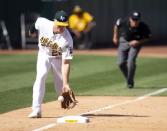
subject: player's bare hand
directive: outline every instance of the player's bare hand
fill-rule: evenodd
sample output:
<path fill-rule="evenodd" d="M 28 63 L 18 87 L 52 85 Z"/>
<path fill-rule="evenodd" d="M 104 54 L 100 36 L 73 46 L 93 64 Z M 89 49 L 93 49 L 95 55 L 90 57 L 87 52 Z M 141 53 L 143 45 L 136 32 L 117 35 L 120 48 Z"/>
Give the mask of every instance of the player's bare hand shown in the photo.
<path fill-rule="evenodd" d="M 119 41 L 117 37 L 116 39 L 114 36 L 113 41 L 113 43 L 117 46 Z"/>
<path fill-rule="evenodd" d="M 62 89 L 62 92 L 67 92 L 71 90 L 70 86 L 69 85 L 69 84 L 65 85 L 64 85 Z"/>

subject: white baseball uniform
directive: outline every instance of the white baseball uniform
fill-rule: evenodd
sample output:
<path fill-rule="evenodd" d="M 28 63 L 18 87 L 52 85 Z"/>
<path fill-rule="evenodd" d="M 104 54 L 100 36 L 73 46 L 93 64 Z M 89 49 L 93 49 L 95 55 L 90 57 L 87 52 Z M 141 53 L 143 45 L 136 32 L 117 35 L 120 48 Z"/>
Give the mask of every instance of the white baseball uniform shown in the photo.
<path fill-rule="evenodd" d="M 41 110 L 41 103 L 42 103 L 45 91 L 45 81 L 47 77 L 49 71 L 52 67 L 53 72 L 55 89 L 57 91 L 58 95 L 60 95 L 62 88 L 63 84 L 62 79 L 61 67 L 62 63 L 62 59 L 72 59 L 73 57 L 73 41 L 71 36 L 68 30 L 66 28 L 65 31 L 63 33 L 59 34 L 54 34 L 53 31 L 54 22 L 49 20 L 45 18 L 39 17 L 36 22 L 35 24 L 35 28 L 38 30 L 39 36 L 39 42 L 38 44 L 39 48 L 37 62 L 37 73 L 35 82 L 33 88 L 33 96 L 32 109 L 38 112 L 39 111 Z M 58 52 L 58 47 L 61 47 L 61 52 Z"/>

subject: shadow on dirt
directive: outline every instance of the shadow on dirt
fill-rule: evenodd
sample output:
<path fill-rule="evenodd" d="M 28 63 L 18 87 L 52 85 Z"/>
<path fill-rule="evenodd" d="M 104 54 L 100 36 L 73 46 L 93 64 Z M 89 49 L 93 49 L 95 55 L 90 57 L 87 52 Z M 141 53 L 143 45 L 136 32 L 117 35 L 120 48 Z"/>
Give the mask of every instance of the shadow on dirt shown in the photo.
<path fill-rule="evenodd" d="M 151 116 L 139 115 L 131 115 L 117 114 L 85 114 L 81 116 L 92 117 L 149 117 Z"/>

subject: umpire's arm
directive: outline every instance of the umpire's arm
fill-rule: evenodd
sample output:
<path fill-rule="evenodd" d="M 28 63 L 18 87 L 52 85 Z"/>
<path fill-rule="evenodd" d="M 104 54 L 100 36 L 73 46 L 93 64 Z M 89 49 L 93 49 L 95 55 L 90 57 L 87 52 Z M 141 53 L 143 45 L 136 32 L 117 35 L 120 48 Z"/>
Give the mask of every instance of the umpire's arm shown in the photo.
<path fill-rule="evenodd" d="M 113 43 L 116 45 L 118 45 L 119 39 L 118 32 L 118 28 L 115 24 L 113 32 Z"/>
<path fill-rule="evenodd" d="M 116 45 L 118 45 L 119 41 L 119 27 L 120 27 L 122 23 L 122 19 L 120 17 L 116 22 L 113 29 L 113 43 Z"/>

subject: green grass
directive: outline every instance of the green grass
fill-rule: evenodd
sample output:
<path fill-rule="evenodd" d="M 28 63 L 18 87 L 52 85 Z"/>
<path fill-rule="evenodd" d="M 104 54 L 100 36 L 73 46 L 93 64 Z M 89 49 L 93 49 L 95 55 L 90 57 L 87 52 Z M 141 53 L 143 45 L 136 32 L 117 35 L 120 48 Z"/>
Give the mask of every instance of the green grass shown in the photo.
<path fill-rule="evenodd" d="M 167 88 L 167 58 L 138 58 L 137 61 L 136 82 L 135 89 L 129 89 L 125 87 L 126 85 L 125 81 L 117 65 L 117 61 L 116 57 L 105 56 L 83 55 L 74 56 L 72 63 L 70 82 L 73 89 L 77 95 L 104 96 L 110 95 L 113 96 L 137 96 L 157 90 L 163 88 Z M 9 111 L 20 108 L 31 106 L 32 96 L 32 87 L 35 79 L 36 71 L 36 54 L 29 54 L 25 55 L 0 55 L 0 113 L 8 112 Z M 44 102 L 52 101 L 56 99 L 56 95 L 53 86 L 53 80 L 52 75 L 53 74 L 49 73 L 48 78 L 46 82 L 46 91 L 45 95 Z M 163 92 L 160 96 L 167 96 L 167 92 Z"/>

